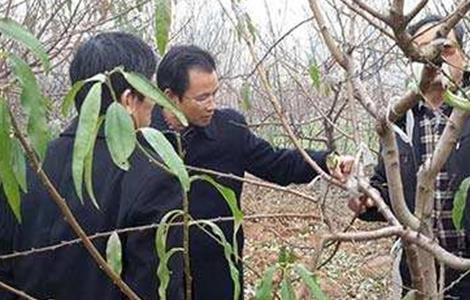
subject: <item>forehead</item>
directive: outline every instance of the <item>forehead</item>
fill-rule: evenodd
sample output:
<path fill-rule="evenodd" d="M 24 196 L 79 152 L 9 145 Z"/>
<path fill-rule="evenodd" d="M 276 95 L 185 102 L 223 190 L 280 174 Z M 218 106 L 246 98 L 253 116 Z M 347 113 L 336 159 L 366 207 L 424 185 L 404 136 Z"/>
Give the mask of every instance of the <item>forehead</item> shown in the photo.
<path fill-rule="evenodd" d="M 192 68 L 188 70 L 188 78 L 189 84 L 188 88 L 197 87 L 204 87 L 216 85 L 218 84 L 218 78 L 217 74 L 215 70 L 211 71 L 204 70 L 199 68 Z"/>
<path fill-rule="evenodd" d="M 422 27 L 418 29 L 415 35 L 417 37 L 413 40 L 418 44 L 424 44 L 428 43 L 434 39 L 436 38 L 438 32 L 441 27 L 442 26 L 435 23 L 432 23 L 424 25 Z M 451 30 L 448 35 L 448 38 L 452 40 L 457 42 L 457 39 L 454 30 Z"/>

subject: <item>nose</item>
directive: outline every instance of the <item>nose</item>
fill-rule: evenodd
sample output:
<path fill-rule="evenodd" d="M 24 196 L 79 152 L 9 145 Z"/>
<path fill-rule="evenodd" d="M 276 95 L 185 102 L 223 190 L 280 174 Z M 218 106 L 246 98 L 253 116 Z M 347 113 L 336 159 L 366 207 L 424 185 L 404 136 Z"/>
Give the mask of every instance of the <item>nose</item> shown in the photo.
<path fill-rule="evenodd" d="M 206 110 L 210 112 L 214 111 L 216 108 L 215 96 L 213 94 L 210 98 L 208 103 L 206 107 Z"/>

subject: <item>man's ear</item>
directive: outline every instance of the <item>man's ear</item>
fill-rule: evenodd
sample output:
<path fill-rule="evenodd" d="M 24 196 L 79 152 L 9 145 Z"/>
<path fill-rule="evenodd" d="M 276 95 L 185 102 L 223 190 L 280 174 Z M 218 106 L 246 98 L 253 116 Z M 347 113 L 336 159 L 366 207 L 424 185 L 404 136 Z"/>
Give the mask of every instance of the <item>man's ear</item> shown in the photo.
<path fill-rule="evenodd" d="M 130 114 L 134 114 L 133 113 L 135 110 L 136 101 L 138 101 L 138 97 L 129 89 L 127 89 L 121 94 L 120 101 L 120 102 Z"/>
<path fill-rule="evenodd" d="M 167 88 L 168 89 L 165 89 L 163 93 L 165 94 L 165 96 L 171 100 L 176 104 L 178 104 L 179 100 L 179 98 L 171 89 Z"/>

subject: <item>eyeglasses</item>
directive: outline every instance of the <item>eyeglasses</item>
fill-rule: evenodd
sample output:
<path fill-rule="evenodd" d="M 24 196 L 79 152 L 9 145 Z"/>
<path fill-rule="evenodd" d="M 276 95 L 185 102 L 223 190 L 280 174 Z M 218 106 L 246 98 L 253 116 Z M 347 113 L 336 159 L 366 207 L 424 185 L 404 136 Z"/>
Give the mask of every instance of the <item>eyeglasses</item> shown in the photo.
<path fill-rule="evenodd" d="M 192 100 L 191 99 L 195 101 L 200 104 L 206 104 L 208 103 L 210 99 L 214 100 L 217 92 L 218 92 L 217 90 L 212 93 L 207 93 L 193 97 L 184 96 L 182 97 L 188 99 Z"/>

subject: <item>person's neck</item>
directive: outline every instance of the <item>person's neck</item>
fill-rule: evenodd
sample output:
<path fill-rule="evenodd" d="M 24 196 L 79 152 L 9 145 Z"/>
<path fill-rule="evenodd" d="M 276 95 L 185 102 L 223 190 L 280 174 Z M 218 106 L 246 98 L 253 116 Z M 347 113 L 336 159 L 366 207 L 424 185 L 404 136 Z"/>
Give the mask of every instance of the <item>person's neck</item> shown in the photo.
<path fill-rule="evenodd" d="M 180 132 L 184 130 L 185 128 L 185 126 L 181 124 L 181 123 L 174 114 L 163 109 L 162 112 L 163 117 L 165 122 L 170 129 L 176 131 L 176 132 Z"/>

